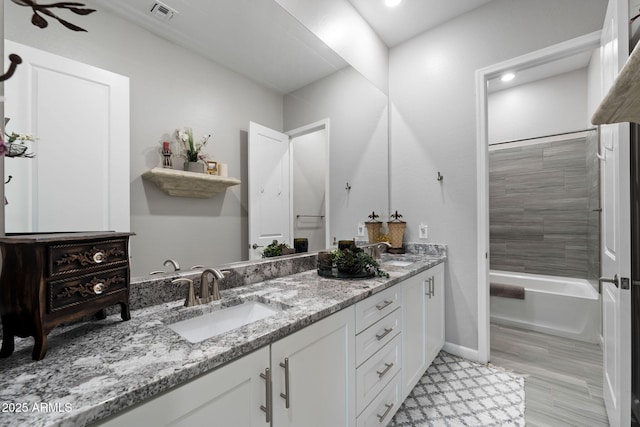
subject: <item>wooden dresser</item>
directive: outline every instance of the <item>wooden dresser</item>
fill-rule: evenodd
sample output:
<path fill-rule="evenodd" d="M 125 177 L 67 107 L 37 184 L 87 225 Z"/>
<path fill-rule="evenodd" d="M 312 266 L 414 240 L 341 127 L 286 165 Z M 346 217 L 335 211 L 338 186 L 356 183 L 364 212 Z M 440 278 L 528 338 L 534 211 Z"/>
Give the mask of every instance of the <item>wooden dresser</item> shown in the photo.
<path fill-rule="evenodd" d="M 33 360 L 41 360 L 47 352 L 47 335 L 56 326 L 64 322 L 72 322 L 87 316 L 96 315 L 100 318 L 106 317 L 105 308 L 115 304 L 120 304 L 122 320 L 130 320 L 129 297 L 130 273 L 128 246 L 129 236 L 134 233 L 104 232 L 70 233 L 36 234 L 0 237 L 0 248 L 2 252 L 2 272 L 0 276 L 0 313 L 2 321 L 3 338 L 0 357 L 8 357 L 14 352 L 14 337 L 34 336 L 35 344 L 32 355 Z"/>

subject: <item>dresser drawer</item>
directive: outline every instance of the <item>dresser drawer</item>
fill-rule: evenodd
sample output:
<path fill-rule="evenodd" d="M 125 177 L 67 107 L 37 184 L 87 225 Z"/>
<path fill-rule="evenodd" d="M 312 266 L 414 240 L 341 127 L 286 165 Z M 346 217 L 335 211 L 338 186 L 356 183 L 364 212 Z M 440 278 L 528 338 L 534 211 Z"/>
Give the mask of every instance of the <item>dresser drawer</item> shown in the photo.
<path fill-rule="evenodd" d="M 48 269 L 49 277 L 54 277 L 67 274 L 80 273 L 84 271 L 91 270 L 107 265 L 112 265 L 116 263 L 128 263 L 128 247 L 127 240 L 113 239 L 115 240 L 109 240 L 89 242 L 79 242 L 66 244 L 52 245 L 47 248 Z"/>
<path fill-rule="evenodd" d="M 356 333 L 359 333 L 387 315 L 400 306 L 400 296 L 401 286 L 393 286 L 356 304 Z"/>
<path fill-rule="evenodd" d="M 360 414 L 368 405 L 401 369 L 402 358 L 401 353 L 401 334 L 399 334 L 373 356 L 369 359 L 356 370 L 356 413 Z"/>
<path fill-rule="evenodd" d="M 114 269 L 102 271 L 62 280 L 51 281 L 48 285 L 48 312 L 52 312 L 99 299 L 111 294 L 128 289 L 129 277 L 129 271 L 126 266 L 125 268 Z"/>
<path fill-rule="evenodd" d="M 398 308 L 391 313 L 380 320 L 356 336 L 356 366 L 360 366 L 363 363 L 401 332 L 401 318 L 402 308 Z"/>
<path fill-rule="evenodd" d="M 386 426 L 393 417 L 403 402 L 401 400 L 401 373 L 398 373 L 392 380 L 383 390 L 360 415 L 357 419 L 356 427 L 377 427 Z"/>

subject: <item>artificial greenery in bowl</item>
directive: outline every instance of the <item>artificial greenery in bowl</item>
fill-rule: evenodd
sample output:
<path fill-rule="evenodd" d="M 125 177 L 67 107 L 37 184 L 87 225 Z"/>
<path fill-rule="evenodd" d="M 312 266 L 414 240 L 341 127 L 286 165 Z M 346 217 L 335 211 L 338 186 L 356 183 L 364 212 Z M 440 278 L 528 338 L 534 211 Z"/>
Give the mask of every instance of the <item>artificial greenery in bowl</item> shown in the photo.
<path fill-rule="evenodd" d="M 366 253 L 360 248 L 354 246 L 348 248 L 335 250 L 331 252 L 331 260 L 333 265 L 337 268 L 340 273 L 351 275 L 369 275 L 389 278 L 389 274 L 381 269 L 379 264 L 376 260 Z"/>

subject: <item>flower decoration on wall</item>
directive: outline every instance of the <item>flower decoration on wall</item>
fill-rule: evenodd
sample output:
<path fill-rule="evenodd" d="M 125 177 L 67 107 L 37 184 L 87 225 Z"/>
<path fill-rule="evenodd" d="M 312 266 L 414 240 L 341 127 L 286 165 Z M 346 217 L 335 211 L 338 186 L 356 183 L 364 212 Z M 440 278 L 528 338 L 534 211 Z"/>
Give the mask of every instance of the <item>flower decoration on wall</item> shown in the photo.
<path fill-rule="evenodd" d="M 194 141 L 192 128 L 186 127 L 185 128 L 176 130 L 176 136 L 179 142 L 181 142 L 184 148 L 187 161 L 192 162 L 196 162 L 200 160 L 204 160 L 207 155 L 200 151 L 205 147 L 211 136 L 210 134 L 205 137 L 203 137 L 197 142 Z"/>
<path fill-rule="evenodd" d="M 83 16 L 88 15 L 96 11 L 97 10 L 88 8 L 84 3 L 76 2 L 59 2 L 48 4 L 39 4 L 34 0 L 11 0 L 16 4 L 31 8 L 33 12 L 31 23 L 36 26 L 43 29 L 48 26 L 48 22 L 42 15 L 55 19 L 61 24 L 72 31 L 79 31 L 86 32 L 87 30 L 63 19 L 53 13 L 52 9 L 58 9 L 67 10 L 75 14 Z"/>

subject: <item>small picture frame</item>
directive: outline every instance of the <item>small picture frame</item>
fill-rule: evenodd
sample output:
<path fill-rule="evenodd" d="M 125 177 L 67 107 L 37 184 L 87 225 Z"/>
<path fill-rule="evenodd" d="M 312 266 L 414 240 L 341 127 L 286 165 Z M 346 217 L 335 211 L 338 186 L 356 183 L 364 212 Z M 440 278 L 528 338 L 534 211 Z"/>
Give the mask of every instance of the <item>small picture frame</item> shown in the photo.
<path fill-rule="evenodd" d="M 213 175 L 217 175 L 218 173 L 218 162 L 216 161 L 211 161 L 207 160 L 206 163 L 206 172 L 209 174 Z"/>

